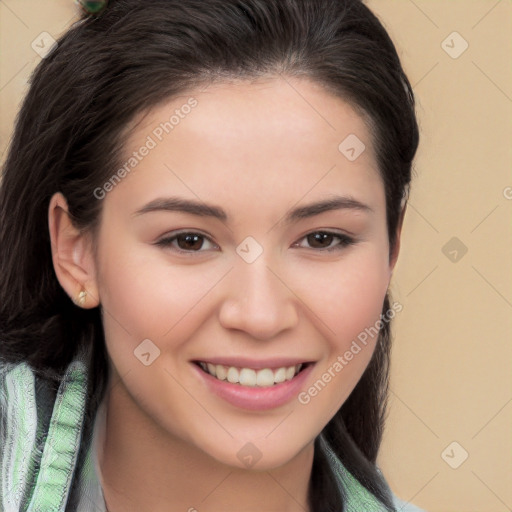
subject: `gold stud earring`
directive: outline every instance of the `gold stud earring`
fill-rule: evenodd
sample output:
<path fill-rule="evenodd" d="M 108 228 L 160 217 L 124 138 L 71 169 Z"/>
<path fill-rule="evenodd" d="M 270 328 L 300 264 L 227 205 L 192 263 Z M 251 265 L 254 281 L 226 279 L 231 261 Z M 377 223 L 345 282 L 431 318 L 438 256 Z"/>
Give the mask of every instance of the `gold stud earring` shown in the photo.
<path fill-rule="evenodd" d="M 82 306 L 85 304 L 86 300 L 87 292 L 84 290 L 83 290 L 78 294 L 78 298 L 76 302 L 78 305 Z"/>

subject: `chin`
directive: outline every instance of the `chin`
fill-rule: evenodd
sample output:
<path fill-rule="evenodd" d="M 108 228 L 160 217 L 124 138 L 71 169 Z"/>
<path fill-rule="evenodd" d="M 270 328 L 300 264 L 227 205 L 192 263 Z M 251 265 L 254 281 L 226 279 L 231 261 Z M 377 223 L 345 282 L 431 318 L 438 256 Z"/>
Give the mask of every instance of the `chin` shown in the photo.
<path fill-rule="evenodd" d="M 301 454 L 305 447 L 313 443 L 313 441 L 301 444 L 297 444 L 291 445 L 288 439 L 288 443 L 285 447 L 283 441 L 276 438 L 273 443 L 266 439 L 243 442 L 236 440 L 232 443 L 233 449 L 224 450 L 220 452 L 218 450 L 206 452 L 219 463 L 235 468 L 240 469 L 260 471 L 267 471 L 276 469 L 285 466 L 295 458 Z"/>

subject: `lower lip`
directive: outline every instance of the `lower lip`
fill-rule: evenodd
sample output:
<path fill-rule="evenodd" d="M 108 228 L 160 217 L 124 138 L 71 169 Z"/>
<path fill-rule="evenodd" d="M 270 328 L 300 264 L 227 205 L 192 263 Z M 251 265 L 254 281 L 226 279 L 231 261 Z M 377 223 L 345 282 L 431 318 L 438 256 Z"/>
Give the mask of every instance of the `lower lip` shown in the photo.
<path fill-rule="evenodd" d="M 272 386 L 264 387 L 251 387 L 220 380 L 205 372 L 196 364 L 192 363 L 199 375 L 204 380 L 210 391 L 217 395 L 236 407 L 249 410 L 266 410 L 278 407 L 288 402 L 299 394 L 301 388 L 313 369 L 314 364 L 309 364 L 305 369 L 301 371 L 292 379 Z"/>

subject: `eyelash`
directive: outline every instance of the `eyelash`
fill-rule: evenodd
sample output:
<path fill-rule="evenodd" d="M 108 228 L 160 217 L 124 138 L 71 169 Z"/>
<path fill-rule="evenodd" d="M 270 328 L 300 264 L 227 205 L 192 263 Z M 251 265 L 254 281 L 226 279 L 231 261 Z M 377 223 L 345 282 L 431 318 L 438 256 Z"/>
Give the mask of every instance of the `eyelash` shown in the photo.
<path fill-rule="evenodd" d="M 356 243 L 356 240 L 346 235 L 330 231 L 322 230 L 309 232 L 300 239 L 303 240 L 312 235 L 317 234 L 332 236 L 339 239 L 340 243 L 332 247 L 326 248 L 309 248 L 312 250 L 318 252 L 329 252 L 338 251 Z M 181 235 L 194 235 L 208 240 L 213 243 L 209 237 L 199 232 L 189 231 L 184 231 L 176 233 L 172 236 L 163 238 L 154 244 L 168 249 L 174 241 Z M 206 252 L 201 250 L 196 251 L 190 250 L 185 250 L 178 248 L 173 248 L 172 250 L 178 253 L 187 254 Z M 296 246 L 295 242 L 294 246 Z"/>

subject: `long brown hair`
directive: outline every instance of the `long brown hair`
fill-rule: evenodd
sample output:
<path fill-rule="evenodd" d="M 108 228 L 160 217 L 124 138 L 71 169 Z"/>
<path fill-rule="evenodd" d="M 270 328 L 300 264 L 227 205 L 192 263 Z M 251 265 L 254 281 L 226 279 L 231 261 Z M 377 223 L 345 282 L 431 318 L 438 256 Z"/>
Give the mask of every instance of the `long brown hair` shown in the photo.
<path fill-rule="evenodd" d="M 108 367 L 100 307 L 88 311 L 75 306 L 57 281 L 52 262 L 47 216 L 50 198 L 57 190 L 65 195 L 75 226 L 94 233 L 100 221 L 102 203 L 92 192 L 106 182 L 120 163 L 126 128 L 138 113 L 200 85 L 229 79 L 251 79 L 278 75 L 307 77 L 348 102 L 366 118 L 372 134 L 386 197 L 386 216 L 391 254 L 400 213 L 400 202 L 411 179 L 411 169 L 419 138 L 412 88 L 402 68 L 393 43 L 378 19 L 360 0 L 111 0 L 108 7 L 98 15 L 85 15 L 59 39 L 56 47 L 37 67 L 19 115 L 3 172 L 0 195 L 0 359 L 5 363 L 28 362 L 40 376 L 57 382 L 63 371 L 79 350 L 86 353 L 91 365 L 88 400 L 87 421 L 92 422 L 98 404 L 106 390 Z M 394 510 L 388 488 L 375 465 L 385 419 L 390 349 L 390 322 L 383 323 L 373 357 L 353 392 L 323 431 L 323 435 L 347 469 L 389 509 Z M 313 511 L 341 510 L 344 502 L 322 450 L 316 445 L 309 499 Z M 389 298 L 386 294 L 382 312 L 389 310 Z"/>

